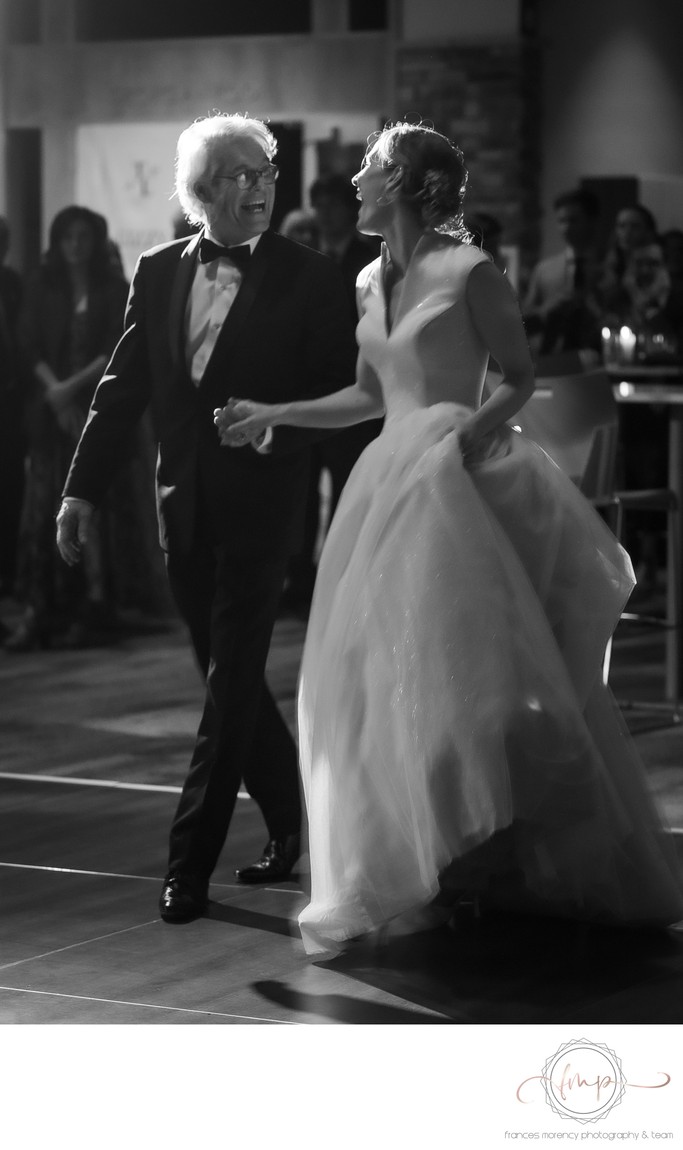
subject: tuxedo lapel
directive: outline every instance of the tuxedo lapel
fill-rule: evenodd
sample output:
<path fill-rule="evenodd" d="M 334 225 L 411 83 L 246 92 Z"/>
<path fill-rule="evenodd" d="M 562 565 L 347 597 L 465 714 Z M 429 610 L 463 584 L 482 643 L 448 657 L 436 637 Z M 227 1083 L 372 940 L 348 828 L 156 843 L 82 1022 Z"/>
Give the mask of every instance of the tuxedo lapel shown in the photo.
<path fill-rule="evenodd" d="M 182 252 L 173 283 L 169 311 L 169 336 L 173 366 L 175 370 L 185 367 L 184 353 L 185 339 L 185 311 L 197 260 L 200 235 L 195 235 Z"/>

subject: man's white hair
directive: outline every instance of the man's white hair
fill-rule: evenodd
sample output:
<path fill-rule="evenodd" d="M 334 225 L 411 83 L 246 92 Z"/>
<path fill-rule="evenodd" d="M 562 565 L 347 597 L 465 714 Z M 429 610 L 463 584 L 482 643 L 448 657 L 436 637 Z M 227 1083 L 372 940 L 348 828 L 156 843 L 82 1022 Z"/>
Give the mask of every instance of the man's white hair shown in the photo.
<path fill-rule="evenodd" d="M 185 216 L 190 223 L 201 226 L 206 223 L 205 205 L 197 192 L 197 185 L 212 175 L 221 144 L 226 140 L 239 137 L 252 139 L 262 147 L 269 161 L 276 155 L 277 142 L 265 122 L 239 113 L 217 113 L 198 119 L 182 132 L 178 140 L 175 165 L 175 191 Z"/>

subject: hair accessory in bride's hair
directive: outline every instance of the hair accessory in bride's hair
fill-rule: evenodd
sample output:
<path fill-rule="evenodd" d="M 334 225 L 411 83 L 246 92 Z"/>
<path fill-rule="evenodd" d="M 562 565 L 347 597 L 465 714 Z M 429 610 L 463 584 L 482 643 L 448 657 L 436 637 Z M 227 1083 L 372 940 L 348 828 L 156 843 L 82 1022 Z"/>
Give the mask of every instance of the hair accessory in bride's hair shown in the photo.
<path fill-rule="evenodd" d="M 445 199 L 451 195 L 451 181 L 449 177 L 445 172 L 434 169 L 428 169 L 425 173 L 423 185 L 423 197 L 427 200 L 435 199 L 441 201 Z"/>
<path fill-rule="evenodd" d="M 435 169 L 427 169 L 424 175 L 421 189 L 417 196 L 421 203 L 423 217 L 427 223 L 434 223 L 443 218 L 444 210 L 452 207 L 454 196 L 451 178 L 446 172 Z"/>
<path fill-rule="evenodd" d="M 442 170 L 429 168 L 425 172 L 422 189 L 418 196 L 421 203 L 422 216 L 426 223 L 435 228 L 438 232 L 455 236 L 465 243 L 470 243 L 471 237 L 463 222 L 462 207 L 466 184 L 466 174 L 462 184 L 455 189 L 452 175 Z"/>

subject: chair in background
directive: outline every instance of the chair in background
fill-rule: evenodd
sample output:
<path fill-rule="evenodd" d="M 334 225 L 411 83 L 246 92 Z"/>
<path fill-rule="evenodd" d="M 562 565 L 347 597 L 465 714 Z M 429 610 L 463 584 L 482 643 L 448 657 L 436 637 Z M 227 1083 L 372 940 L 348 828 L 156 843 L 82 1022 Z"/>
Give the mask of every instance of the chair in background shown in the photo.
<path fill-rule="evenodd" d="M 622 540 L 625 514 L 636 510 L 664 514 L 667 520 L 668 580 L 666 614 L 664 618 L 627 611 L 621 619 L 667 628 L 666 691 L 668 702 L 664 704 L 624 702 L 625 706 L 672 710 L 676 719 L 679 690 L 676 653 L 677 633 L 681 621 L 680 511 L 675 493 L 668 489 L 623 491 L 617 488 L 617 454 L 619 435 L 618 407 L 608 375 L 601 368 L 575 374 L 538 377 L 535 393 L 513 420 L 525 435 L 539 444 L 605 517 L 618 539 Z M 608 683 L 612 646 L 611 639 L 606 649 L 603 667 L 603 682 Z"/>
<path fill-rule="evenodd" d="M 603 371 L 591 371 L 574 375 L 538 377 L 534 394 L 514 419 L 524 435 L 538 443 L 592 502 L 598 501 L 607 509 L 615 507 L 616 469 L 619 427 L 617 406 L 608 377 Z M 616 525 L 616 509 L 612 520 Z"/>

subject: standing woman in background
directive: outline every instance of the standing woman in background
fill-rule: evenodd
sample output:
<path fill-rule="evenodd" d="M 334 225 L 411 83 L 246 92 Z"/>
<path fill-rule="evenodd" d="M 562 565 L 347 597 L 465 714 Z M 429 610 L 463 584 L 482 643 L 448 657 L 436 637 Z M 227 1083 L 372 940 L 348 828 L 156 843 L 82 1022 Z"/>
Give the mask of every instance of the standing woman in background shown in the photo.
<path fill-rule="evenodd" d="M 85 549 L 83 568 L 73 572 L 60 561 L 54 545 L 54 522 L 69 464 L 86 418 L 93 392 L 120 334 L 127 295 L 127 283 L 112 265 L 105 220 L 89 209 L 73 205 L 60 210 L 51 224 L 48 249 L 37 273 L 28 284 L 22 336 L 31 374 L 32 389 L 28 403 L 28 469 L 21 521 L 16 596 L 25 611 L 17 628 L 4 645 L 7 650 L 18 652 L 42 646 L 79 646 L 86 642 L 88 630 L 105 611 L 107 595 L 100 533 L 94 532 Z"/>

